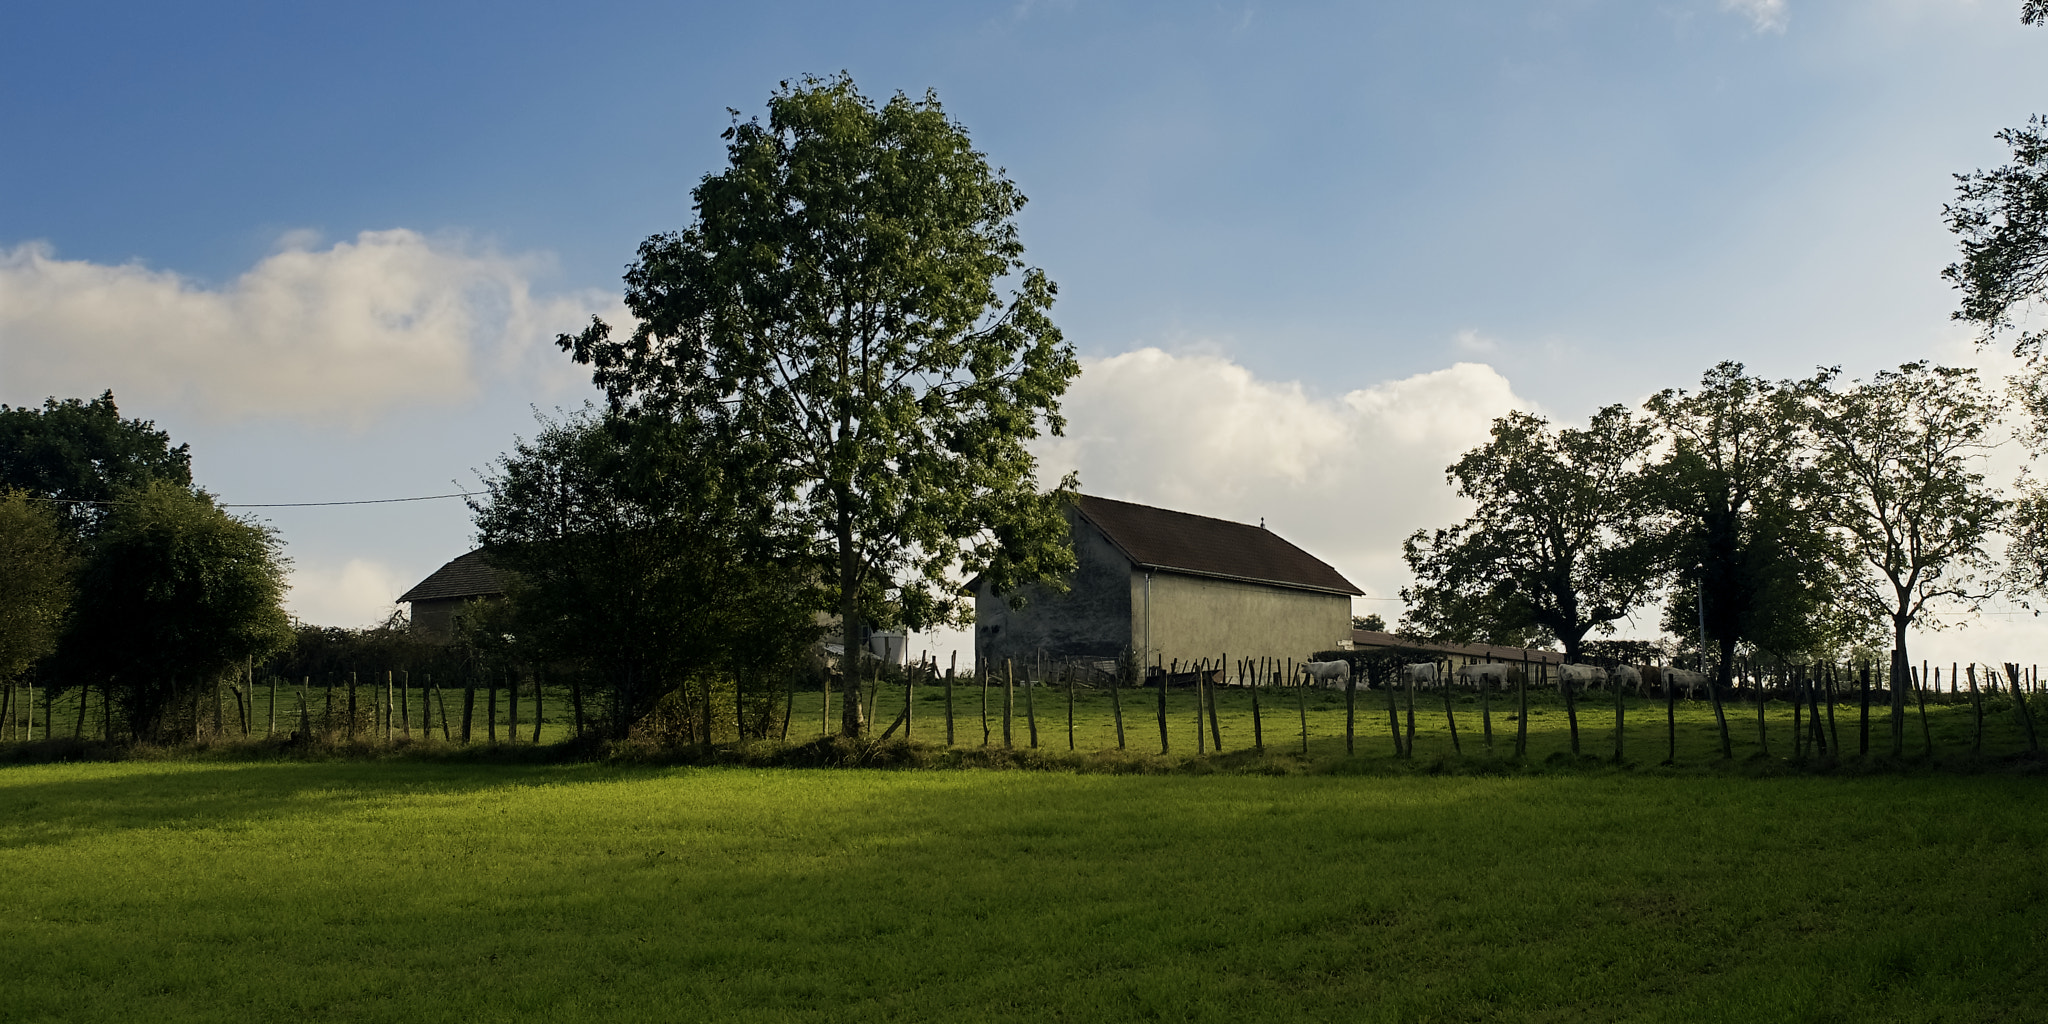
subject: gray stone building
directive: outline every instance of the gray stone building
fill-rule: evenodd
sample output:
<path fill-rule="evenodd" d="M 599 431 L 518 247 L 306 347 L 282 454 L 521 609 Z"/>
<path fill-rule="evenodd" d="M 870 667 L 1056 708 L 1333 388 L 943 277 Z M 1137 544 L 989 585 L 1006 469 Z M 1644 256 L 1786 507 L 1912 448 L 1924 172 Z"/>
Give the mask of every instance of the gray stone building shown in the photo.
<path fill-rule="evenodd" d="M 1264 527 L 1084 495 L 1067 511 L 1078 565 L 1065 595 L 1034 585 L 1022 588 L 1023 608 L 1013 608 L 980 577 L 968 583 L 976 599 L 976 653 L 991 665 L 1007 659 L 1115 659 L 1127 650 L 1139 653 L 1147 664 L 1264 656 L 1300 658 L 1312 652 L 1346 647 L 1351 639 L 1351 597 L 1363 593 L 1333 568 Z"/>
<path fill-rule="evenodd" d="M 487 561 L 480 549 L 466 553 L 447 563 L 398 598 L 398 603 L 409 603 L 412 633 L 425 638 L 444 641 L 452 639 L 455 614 L 465 605 L 473 601 L 502 599 L 505 591 L 502 574 Z"/>

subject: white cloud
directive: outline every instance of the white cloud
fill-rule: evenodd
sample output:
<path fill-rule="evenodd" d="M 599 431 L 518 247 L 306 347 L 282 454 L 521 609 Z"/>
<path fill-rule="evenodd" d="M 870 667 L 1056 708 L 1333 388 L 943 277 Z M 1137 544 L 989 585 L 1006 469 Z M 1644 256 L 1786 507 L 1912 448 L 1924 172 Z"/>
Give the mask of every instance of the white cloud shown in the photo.
<path fill-rule="evenodd" d="M 187 408 L 216 421 L 267 415 L 360 424 L 394 407 L 461 404 L 477 394 L 486 374 L 517 374 L 556 392 L 585 377 L 550 348 L 554 333 L 574 330 L 596 310 L 621 325 L 619 301 L 592 294 L 536 295 L 529 281 L 540 260 L 480 252 L 403 229 L 369 232 L 320 250 L 303 232 L 286 235 L 277 251 L 223 288 L 205 288 L 174 272 L 60 259 L 44 244 L 0 250 L 0 364 L 9 398 L 30 403 L 46 395 L 87 396 L 111 387 L 123 400 Z"/>
<path fill-rule="evenodd" d="M 312 624 L 357 628 L 381 623 L 397 609 L 394 599 L 413 583 L 385 564 L 356 558 L 338 566 L 308 566 L 295 564 L 290 571 L 290 589 L 286 602 L 287 610 L 298 619 Z"/>
<path fill-rule="evenodd" d="M 1492 420 L 1514 408 L 1529 408 L 1501 375 L 1483 364 L 1466 363 L 1329 398 L 1310 397 L 1299 382 L 1262 381 L 1245 368 L 1216 355 L 1176 355 L 1150 348 L 1089 361 L 1064 401 L 1070 431 L 1037 445 L 1046 479 L 1077 469 L 1085 492 L 1246 522 L 1260 522 L 1339 568 L 1373 598 L 1392 598 L 1407 576 L 1399 555 L 1400 540 L 1415 529 L 1448 525 L 1467 513 L 1444 480 L 1443 468 L 1486 437 Z M 1394 617 L 1399 604 L 1373 600 L 1363 607 Z"/>
<path fill-rule="evenodd" d="M 1721 9 L 1747 18 L 1755 31 L 1781 33 L 1785 31 L 1789 15 L 1787 0 L 1721 0 Z"/>

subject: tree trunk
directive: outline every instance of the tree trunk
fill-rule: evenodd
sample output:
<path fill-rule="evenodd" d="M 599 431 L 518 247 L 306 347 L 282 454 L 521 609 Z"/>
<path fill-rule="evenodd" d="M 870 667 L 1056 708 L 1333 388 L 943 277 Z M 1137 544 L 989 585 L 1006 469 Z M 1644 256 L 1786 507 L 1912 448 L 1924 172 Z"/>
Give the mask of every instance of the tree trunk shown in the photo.
<path fill-rule="evenodd" d="M 860 694 L 860 675 L 862 648 L 860 635 L 863 625 L 858 602 L 858 567 L 852 534 L 850 515 L 842 512 L 838 519 L 836 534 L 840 567 L 840 594 L 839 599 L 844 653 L 842 659 L 842 734 L 849 738 L 860 738 L 867 730 Z"/>

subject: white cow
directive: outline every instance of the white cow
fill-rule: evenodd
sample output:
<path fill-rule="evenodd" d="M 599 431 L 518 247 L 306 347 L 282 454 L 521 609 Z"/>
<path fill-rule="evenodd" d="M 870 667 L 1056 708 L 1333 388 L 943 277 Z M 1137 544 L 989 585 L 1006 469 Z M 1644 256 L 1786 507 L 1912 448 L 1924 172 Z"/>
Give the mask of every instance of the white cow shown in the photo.
<path fill-rule="evenodd" d="M 1662 669 L 1663 683 L 1673 691 L 1683 690 L 1688 699 L 1693 699 L 1698 689 L 1709 685 L 1709 678 L 1704 674 L 1694 671 L 1669 667 Z"/>
<path fill-rule="evenodd" d="M 1418 688 L 1425 688 L 1435 685 L 1439 679 L 1439 666 L 1435 663 L 1412 663 L 1404 666 L 1403 677 L 1406 682 Z"/>
<path fill-rule="evenodd" d="M 1510 672 L 1516 667 L 1504 662 L 1486 662 L 1465 665 L 1458 670 L 1457 675 L 1460 683 L 1476 690 L 1490 686 L 1498 690 L 1505 690 L 1510 678 Z"/>
<path fill-rule="evenodd" d="M 1635 666 L 1625 665 L 1617 665 L 1611 672 L 1611 678 L 1617 692 L 1624 692 L 1632 686 L 1636 691 L 1638 696 L 1642 696 L 1643 680 L 1641 674 Z"/>
<path fill-rule="evenodd" d="M 1344 689 L 1352 678 L 1352 666 L 1348 661 L 1337 660 L 1323 662 L 1311 661 L 1302 663 L 1302 669 L 1306 674 L 1309 685 L 1330 689 Z"/>
<path fill-rule="evenodd" d="M 1561 685 L 1569 686 L 1577 691 L 1595 688 L 1607 681 L 1609 675 L 1604 668 L 1592 665 L 1568 665 L 1559 665 L 1558 676 Z"/>

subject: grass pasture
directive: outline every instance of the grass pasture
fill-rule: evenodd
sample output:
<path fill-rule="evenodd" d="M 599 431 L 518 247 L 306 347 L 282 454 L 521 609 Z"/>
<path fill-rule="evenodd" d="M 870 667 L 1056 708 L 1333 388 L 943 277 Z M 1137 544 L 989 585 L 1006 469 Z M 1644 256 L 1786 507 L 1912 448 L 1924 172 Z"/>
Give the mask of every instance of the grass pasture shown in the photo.
<path fill-rule="evenodd" d="M 394 761 L 211 763 L 186 760 L 0 768 L 0 892 L 6 893 L 4 1020 L 604 1021 L 1157 1020 L 1188 1021 L 2021 1021 L 2048 1017 L 2048 801 L 2038 778 L 2007 774 L 1741 777 L 1611 769 L 1531 775 L 1146 775 L 501 765 Z"/>

